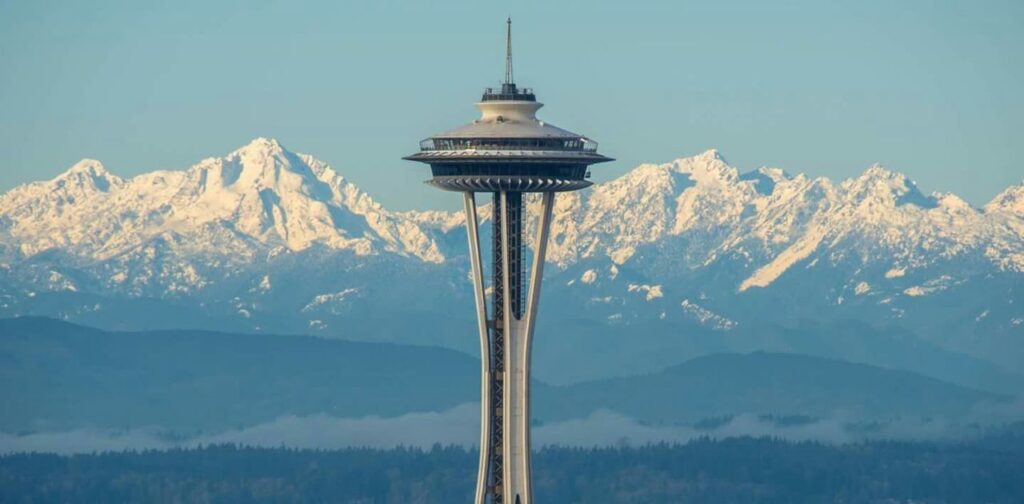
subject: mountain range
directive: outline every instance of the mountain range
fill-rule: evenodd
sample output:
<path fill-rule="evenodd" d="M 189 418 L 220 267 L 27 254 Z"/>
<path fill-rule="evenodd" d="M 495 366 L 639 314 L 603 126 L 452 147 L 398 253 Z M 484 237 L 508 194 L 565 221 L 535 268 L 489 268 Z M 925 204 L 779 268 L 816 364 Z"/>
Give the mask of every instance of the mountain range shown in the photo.
<path fill-rule="evenodd" d="M 909 178 L 876 164 L 856 177 L 837 182 L 766 168 L 741 173 L 714 150 L 667 163 L 640 165 L 619 178 L 557 197 L 536 346 L 538 377 L 555 384 L 657 371 L 701 355 L 723 351 L 792 351 L 906 369 L 963 384 L 1002 392 L 1017 385 L 1024 362 L 1024 184 L 1010 187 L 979 209 L 952 194 L 923 194 Z M 199 329 L 255 333 L 265 332 L 440 345 L 474 354 L 476 347 L 462 214 L 437 211 L 394 212 L 386 209 L 321 160 L 285 149 L 277 140 L 259 138 L 226 156 L 206 159 L 185 170 L 154 171 L 126 179 L 107 172 L 99 161 L 83 160 L 52 180 L 21 185 L 0 196 L 0 316 L 41 315 L 118 330 Z M 529 212 L 535 215 L 539 203 L 529 200 Z M 487 203 L 479 211 L 487 219 Z"/>

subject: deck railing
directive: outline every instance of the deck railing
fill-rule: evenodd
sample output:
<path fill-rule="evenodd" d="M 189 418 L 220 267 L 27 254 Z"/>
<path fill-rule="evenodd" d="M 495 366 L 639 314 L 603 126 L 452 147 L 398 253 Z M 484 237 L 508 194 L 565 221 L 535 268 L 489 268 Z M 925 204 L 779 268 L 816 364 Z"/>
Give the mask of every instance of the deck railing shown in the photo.
<path fill-rule="evenodd" d="M 420 151 L 451 151 L 474 150 L 528 150 L 597 152 L 598 143 L 585 137 L 564 139 L 531 139 L 527 138 L 513 139 L 469 138 L 465 139 L 449 138 L 429 138 L 420 142 Z"/>

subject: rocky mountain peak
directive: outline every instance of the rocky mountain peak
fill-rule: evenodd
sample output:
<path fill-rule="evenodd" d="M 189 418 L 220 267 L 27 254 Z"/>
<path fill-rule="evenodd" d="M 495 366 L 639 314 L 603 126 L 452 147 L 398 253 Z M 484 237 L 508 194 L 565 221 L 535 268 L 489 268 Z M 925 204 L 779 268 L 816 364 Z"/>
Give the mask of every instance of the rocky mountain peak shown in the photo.
<path fill-rule="evenodd" d="M 89 190 L 94 190 L 106 192 L 113 186 L 119 185 L 124 182 L 121 178 L 109 173 L 100 161 L 86 158 L 79 161 L 73 165 L 63 173 L 51 180 L 51 184 L 58 188 Z"/>
<path fill-rule="evenodd" d="M 82 173 L 87 173 L 95 175 L 105 175 L 108 173 L 102 163 L 98 160 L 87 158 L 83 158 L 65 171 L 62 175 L 68 175 Z"/>
<path fill-rule="evenodd" d="M 712 149 L 692 157 L 675 159 L 671 164 L 671 169 L 676 172 L 687 174 L 694 183 L 731 183 L 736 181 L 738 177 L 738 171 L 728 163 L 718 150 Z"/>
<path fill-rule="evenodd" d="M 232 154 L 257 153 L 270 153 L 270 154 L 282 152 L 286 150 L 278 140 L 274 138 L 260 137 L 256 137 L 244 146 L 239 148 L 232 152 Z"/>
<path fill-rule="evenodd" d="M 951 193 L 936 193 L 931 196 L 936 202 L 938 207 L 952 211 L 974 211 L 973 207 L 966 201 L 955 194 Z"/>
<path fill-rule="evenodd" d="M 1024 181 L 1021 184 L 1012 186 L 1003 191 L 990 201 L 985 207 L 985 211 L 994 213 L 999 212 L 1024 216 Z"/>
<path fill-rule="evenodd" d="M 887 207 L 893 207 L 911 204 L 921 208 L 934 208 L 937 204 L 934 198 L 924 195 L 912 180 L 905 175 L 891 170 L 879 164 L 874 164 L 863 172 L 860 176 L 844 181 L 841 186 L 847 191 L 849 202 L 859 202 L 861 207 L 881 205 Z"/>

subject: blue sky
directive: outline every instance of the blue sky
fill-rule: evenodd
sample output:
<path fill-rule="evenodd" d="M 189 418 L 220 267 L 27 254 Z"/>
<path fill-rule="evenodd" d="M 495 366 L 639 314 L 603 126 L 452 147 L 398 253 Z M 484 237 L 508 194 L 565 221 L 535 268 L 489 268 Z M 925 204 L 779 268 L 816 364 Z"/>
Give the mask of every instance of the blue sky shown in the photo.
<path fill-rule="evenodd" d="M 834 178 L 853 177 L 875 161 L 908 174 L 926 191 L 952 191 L 980 206 L 1007 185 L 1024 180 L 1018 153 L 1024 127 L 1024 2 L 1001 1 L 801 2 L 726 1 L 606 2 L 479 1 L 277 2 L 0 2 L 0 191 L 30 180 L 50 178 L 85 156 L 99 159 L 114 173 L 125 176 L 162 168 L 185 168 L 205 157 L 224 154 L 257 136 L 275 137 L 292 150 L 315 154 L 391 208 L 457 208 L 457 198 L 422 186 L 424 167 L 398 159 L 414 151 L 420 138 L 473 120 L 479 92 L 502 78 L 504 16 L 513 16 L 517 83 L 536 89 L 547 121 L 594 137 L 617 162 L 593 168 L 598 181 L 617 175 L 642 162 L 664 162 L 715 147 L 743 171 L 765 165 Z"/>

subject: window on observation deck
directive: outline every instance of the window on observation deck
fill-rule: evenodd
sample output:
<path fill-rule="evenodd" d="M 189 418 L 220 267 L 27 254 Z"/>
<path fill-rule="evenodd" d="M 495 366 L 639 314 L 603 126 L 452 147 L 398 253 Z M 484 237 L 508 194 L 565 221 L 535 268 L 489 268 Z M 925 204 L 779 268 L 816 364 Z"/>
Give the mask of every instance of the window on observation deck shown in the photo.
<path fill-rule="evenodd" d="M 458 176 L 510 176 L 533 177 L 549 177 L 565 179 L 580 180 L 584 178 L 586 171 L 586 165 L 550 164 L 527 165 L 508 163 L 454 163 L 450 164 L 431 164 L 433 177 Z"/>

